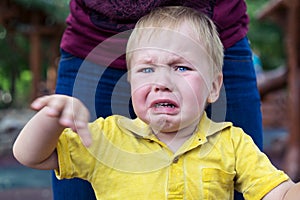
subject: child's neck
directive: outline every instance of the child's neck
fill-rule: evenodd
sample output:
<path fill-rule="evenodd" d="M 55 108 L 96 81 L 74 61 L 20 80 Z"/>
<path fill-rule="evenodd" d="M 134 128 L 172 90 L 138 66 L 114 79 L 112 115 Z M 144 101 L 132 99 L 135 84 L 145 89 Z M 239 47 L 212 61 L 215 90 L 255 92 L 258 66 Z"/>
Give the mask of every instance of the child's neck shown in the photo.
<path fill-rule="evenodd" d="M 174 153 L 190 138 L 193 134 L 197 126 L 191 126 L 184 129 L 180 130 L 176 132 L 166 133 L 160 132 L 155 134 L 158 139 L 166 144 Z"/>

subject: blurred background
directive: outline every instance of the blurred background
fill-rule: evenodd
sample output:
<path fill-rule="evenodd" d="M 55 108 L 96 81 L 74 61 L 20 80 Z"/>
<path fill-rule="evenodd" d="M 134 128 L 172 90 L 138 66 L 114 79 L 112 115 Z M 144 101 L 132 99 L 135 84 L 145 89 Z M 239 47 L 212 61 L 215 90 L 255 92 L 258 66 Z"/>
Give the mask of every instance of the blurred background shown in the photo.
<path fill-rule="evenodd" d="M 52 199 L 50 175 L 49 171 L 32 170 L 21 166 L 12 158 L 11 149 L 14 140 L 20 130 L 33 113 L 28 107 L 32 99 L 41 95 L 53 93 L 55 87 L 56 73 L 59 56 L 59 42 L 65 26 L 65 19 L 69 12 L 68 5 L 69 0 L 0 0 L 0 7 L 0 199 Z M 251 21 L 248 35 L 254 54 L 253 59 L 258 79 L 258 86 L 261 93 L 264 131 L 264 149 L 276 166 L 285 169 L 294 180 L 299 180 L 300 174 L 298 170 L 300 141 L 298 134 L 300 135 L 299 92 L 299 48 L 299 16 L 298 12 L 299 4 L 297 0 L 247 0 L 248 11 Z"/>

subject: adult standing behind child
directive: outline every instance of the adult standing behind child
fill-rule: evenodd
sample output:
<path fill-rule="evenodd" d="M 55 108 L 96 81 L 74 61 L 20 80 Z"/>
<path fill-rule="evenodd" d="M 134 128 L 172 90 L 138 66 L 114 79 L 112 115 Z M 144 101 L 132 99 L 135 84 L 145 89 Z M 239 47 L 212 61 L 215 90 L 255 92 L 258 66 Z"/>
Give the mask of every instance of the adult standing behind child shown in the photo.
<path fill-rule="evenodd" d="M 128 77 L 131 87 L 132 102 L 137 118 L 133 120 L 123 116 L 115 115 L 105 118 L 100 118 L 89 124 L 89 112 L 80 100 L 66 95 L 55 95 L 42 97 L 34 101 L 32 105 L 38 112 L 25 126 L 16 140 L 13 150 L 15 157 L 24 165 L 39 169 L 55 169 L 58 178 L 69 178 L 78 177 L 90 181 L 98 199 L 233 199 L 234 188 L 244 194 L 245 199 L 262 199 L 266 200 L 299 199 L 300 185 L 293 183 L 285 173 L 275 168 L 264 153 L 259 150 L 251 138 L 240 129 L 227 122 L 216 123 L 207 118 L 205 111 L 206 106 L 218 99 L 222 83 L 223 49 L 213 22 L 205 15 L 185 7 L 167 7 L 156 9 L 140 19 L 129 39 L 127 47 L 127 55 Z"/>
<path fill-rule="evenodd" d="M 135 116 L 128 103 L 130 99 L 130 94 L 125 76 L 127 71 L 124 56 L 120 55 L 117 59 L 108 65 L 102 63 L 101 59 L 105 60 L 108 54 L 100 54 L 95 58 L 89 54 L 106 40 L 124 31 L 132 29 L 138 19 L 156 7 L 171 5 L 183 5 L 204 13 L 212 19 L 216 25 L 222 42 L 225 48 L 225 56 L 223 68 L 226 97 L 221 98 L 221 104 L 215 107 L 221 107 L 221 113 L 212 115 L 220 120 L 228 120 L 241 127 L 252 137 L 257 145 L 262 149 L 262 130 L 259 93 L 257 89 L 255 73 L 253 68 L 251 50 L 246 37 L 249 19 L 246 13 L 246 4 L 244 0 L 233 0 L 229 1 L 223 0 L 190 0 L 186 1 L 176 0 L 142 0 L 136 1 L 70 0 L 70 14 L 67 20 L 67 27 L 62 38 L 61 47 L 61 59 L 59 65 L 56 93 L 65 94 L 79 98 L 88 107 L 93 119 L 100 117 L 106 117 L 112 114 L 127 114 L 127 116 Z M 89 184 L 82 180 L 76 179 L 59 181 L 53 176 L 53 185 L 54 199 L 73 199 L 95 199 L 93 191 Z M 125 46 L 127 39 L 123 38 L 115 40 L 114 47 Z M 116 85 L 121 88 L 116 91 Z M 112 51 L 108 47 L 107 52 Z"/>

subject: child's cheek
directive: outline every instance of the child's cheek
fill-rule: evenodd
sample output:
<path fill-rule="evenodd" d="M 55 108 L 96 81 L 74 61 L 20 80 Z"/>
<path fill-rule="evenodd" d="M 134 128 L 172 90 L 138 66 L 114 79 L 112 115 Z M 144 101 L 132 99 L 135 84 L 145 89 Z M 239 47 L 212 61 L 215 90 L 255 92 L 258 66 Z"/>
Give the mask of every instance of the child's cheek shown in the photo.
<path fill-rule="evenodd" d="M 149 104 L 147 100 L 148 100 L 148 96 L 151 91 L 151 86 L 149 85 L 141 85 L 143 86 L 136 87 L 132 87 L 132 93 L 131 91 L 132 97 L 132 102 L 134 109 L 137 115 L 139 113 L 144 113 L 149 105 L 147 104 Z"/>

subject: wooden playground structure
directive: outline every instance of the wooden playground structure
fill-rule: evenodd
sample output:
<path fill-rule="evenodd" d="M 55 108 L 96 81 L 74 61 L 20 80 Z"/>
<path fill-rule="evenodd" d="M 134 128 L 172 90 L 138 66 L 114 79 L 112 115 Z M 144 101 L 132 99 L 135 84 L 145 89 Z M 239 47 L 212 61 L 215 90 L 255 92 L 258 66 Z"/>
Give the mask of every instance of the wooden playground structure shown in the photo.
<path fill-rule="evenodd" d="M 49 61 L 49 65 L 47 68 L 48 73 L 47 82 L 47 86 L 50 90 L 55 88 L 55 80 L 56 78 L 55 73 L 57 69 L 57 59 L 56 59 L 59 55 L 59 44 L 65 25 L 64 23 L 55 23 L 49 22 L 49 16 L 45 12 L 40 9 L 27 7 L 21 4 L 16 1 L 12 0 L 0 0 L 0 25 L 4 26 L 6 30 L 7 34 L 12 36 L 17 32 L 22 34 L 29 39 L 30 47 L 29 57 L 28 58 L 29 62 L 29 66 L 33 76 L 31 87 L 31 98 L 41 95 L 42 69 L 42 63 L 45 58 Z M 42 46 L 43 41 L 50 41 L 51 45 L 49 49 L 43 49 Z"/>
<path fill-rule="evenodd" d="M 287 111 L 285 117 L 287 119 L 288 139 L 286 145 L 286 150 L 284 155 L 283 168 L 293 180 L 298 181 L 300 180 L 300 37 L 299 33 L 300 29 L 300 0 L 271 0 L 264 10 L 262 10 L 258 18 L 262 20 L 270 19 L 278 24 L 284 33 L 285 50 L 287 57 L 286 67 L 287 69 L 286 80 L 279 77 L 275 80 L 269 80 L 263 87 L 263 94 L 261 90 L 261 95 L 264 95 L 269 92 L 279 89 L 286 83 L 288 92 L 287 105 Z"/>

